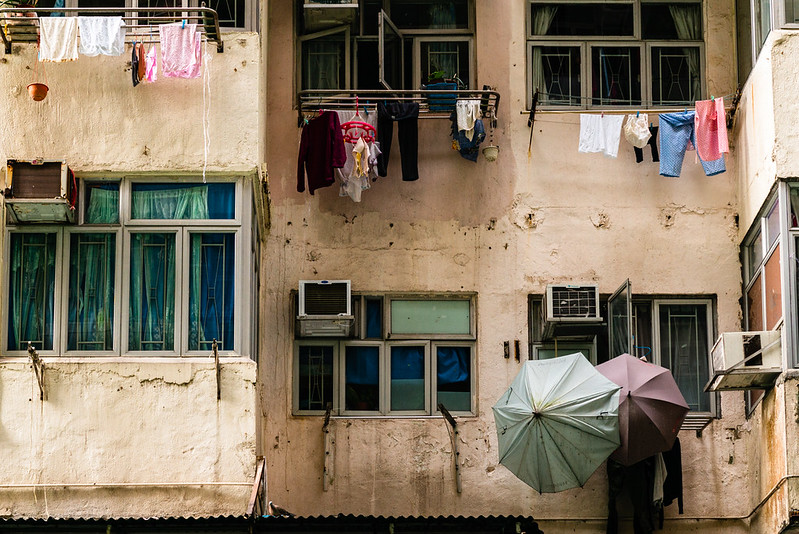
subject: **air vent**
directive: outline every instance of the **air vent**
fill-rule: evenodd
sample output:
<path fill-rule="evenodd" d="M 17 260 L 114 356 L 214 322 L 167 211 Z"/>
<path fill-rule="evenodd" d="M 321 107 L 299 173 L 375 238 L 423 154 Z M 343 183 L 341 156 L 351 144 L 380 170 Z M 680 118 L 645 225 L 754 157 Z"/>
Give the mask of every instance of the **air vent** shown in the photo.
<path fill-rule="evenodd" d="M 782 371 L 781 331 L 757 331 L 755 332 L 732 332 L 722 333 L 711 350 L 711 357 L 714 376 L 706 386 L 704 391 L 721 391 L 771 387 Z"/>
<path fill-rule="evenodd" d="M 602 321 L 599 312 L 599 302 L 598 289 L 596 285 L 547 285 L 546 320 L 552 322 L 591 322 Z"/>
<path fill-rule="evenodd" d="M 77 181 L 65 163 L 60 161 L 30 161 L 8 160 L 6 180 L 10 187 L 6 192 L 9 222 L 13 224 L 30 223 L 74 223 L 76 219 Z"/>

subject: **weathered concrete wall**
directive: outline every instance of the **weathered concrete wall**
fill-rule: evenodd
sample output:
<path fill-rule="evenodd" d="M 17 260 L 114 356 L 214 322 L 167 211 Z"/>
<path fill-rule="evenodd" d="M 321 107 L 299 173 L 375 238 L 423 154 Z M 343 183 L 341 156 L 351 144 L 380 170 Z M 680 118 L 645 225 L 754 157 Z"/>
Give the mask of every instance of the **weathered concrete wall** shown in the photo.
<path fill-rule="evenodd" d="M 707 178 L 689 153 L 680 178 L 663 178 L 651 160 L 636 165 L 631 146 L 622 141 L 618 159 L 578 153 L 579 116 L 538 113 L 530 157 L 527 153 L 529 131 L 523 110 L 526 98 L 524 2 L 499 0 L 476 3 L 478 85 L 494 85 L 502 96 L 495 142 L 502 148 L 498 162 L 466 162 L 449 148 L 448 121 L 420 120 L 420 181 L 402 183 L 396 144 L 388 173 L 364 193 L 360 205 L 339 197 L 337 187 L 320 190 L 312 197 L 296 193 L 296 147 L 300 136 L 294 118 L 293 61 L 282 46 L 294 39 L 289 4 L 271 4 L 268 102 L 271 116 L 267 150 L 273 203 L 273 227 L 265 253 L 269 259 L 264 340 L 269 357 L 259 371 L 271 381 L 262 404 L 268 415 L 264 431 L 271 499 L 299 514 L 449 515 L 532 514 L 546 532 L 603 532 L 606 513 L 606 478 L 601 467 L 584 488 L 553 495 L 539 495 L 497 464 L 497 444 L 491 407 L 520 369 L 516 361 L 503 359 L 502 341 L 518 339 L 527 346 L 527 294 L 542 294 L 548 282 L 595 282 L 607 294 L 629 277 L 635 294 L 716 294 L 718 332 L 740 328 L 736 160 L 728 158 L 728 173 Z M 328 492 L 322 491 L 323 447 L 322 418 L 291 416 L 293 335 L 290 291 L 304 278 L 351 279 L 355 291 L 475 291 L 478 295 L 477 416 L 459 419 L 463 493 L 456 494 L 450 438 L 441 418 L 381 419 L 334 418 L 333 481 Z M 686 515 L 678 517 L 674 505 L 666 511 L 673 531 L 746 532 L 751 492 L 747 477 L 749 456 L 738 453 L 729 465 L 729 442 L 725 429 L 744 422 L 742 393 L 721 395 L 723 419 L 715 421 L 698 438 L 694 432 L 682 432 Z M 707 7 L 708 57 L 733 57 L 730 5 L 712 0 Z M 708 61 L 708 87 L 718 95 L 734 92 L 734 73 L 729 62 Z M 744 450 L 755 437 L 745 434 L 735 446 Z"/>
<path fill-rule="evenodd" d="M 19 517 L 82 517 L 227 515 L 245 513 L 255 471 L 258 414 L 255 363 L 247 359 L 222 359 L 221 400 L 217 402 L 214 364 L 206 359 L 46 359 L 45 378 L 48 398 L 42 403 L 28 362 L 17 359 L 0 360 L 0 446 L 7 461 L 0 468 L 0 515 Z M 225 33 L 225 53 L 216 53 L 214 44 L 206 46 L 206 79 L 173 79 L 160 77 L 156 83 L 131 87 L 130 51 L 119 57 L 81 57 L 76 62 L 46 65 L 49 94 L 43 102 L 32 102 L 25 87 L 31 81 L 36 49 L 33 45 L 15 45 L 11 54 L 0 56 L 0 117 L 4 126 L 0 142 L 0 160 L 41 158 L 66 160 L 78 176 L 135 173 L 200 175 L 206 163 L 205 138 L 208 173 L 253 174 L 263 155 L 257 139 L 262 137 L 262 68 L 260 40 L 256 33 Z M 4 250 L 5 214 L 0 201 L 0 250 Z M 4 188 L 4 169 L 0 177 L 0 189 Z M 204 132 L 204 109 L 209 119 Z M 0 273 L 6 270 L 0 257 Z"/>
<path fill-rule="evenodd" d="M 255 363 L 247 359 L 225 359 L 221 372 L 221 401 L 216 398 L 216 373 L 213 362 L 206 359 L 95 360 L 46 359 L 44 376 L 45 400 L 40 400 L 38 386 L 29 362 L 15 358 L 0 362 L 0 438 L 6 460 L 0 467 L 0 515 L 15 517 L 145 517 L 244 514 L 255 473 Z"/>
<path fill-rule="evenodd" d="M 774 31 L 770 37 L 772 69 L 773 75 L 773 100 L 775 123 L 775 142 L 773 158 L 775 162 L 777 176 L 793 178 L 799 176 L 799 160 L 796 156 L 799 146 L 799 134 L 796 127 L 796 118 L 799 113 L 799 102 L 797 102 L 795 89 L 799 83 L 799 74 L 795 66 L 795 60 L 799 51 L 799 31 Z"/>

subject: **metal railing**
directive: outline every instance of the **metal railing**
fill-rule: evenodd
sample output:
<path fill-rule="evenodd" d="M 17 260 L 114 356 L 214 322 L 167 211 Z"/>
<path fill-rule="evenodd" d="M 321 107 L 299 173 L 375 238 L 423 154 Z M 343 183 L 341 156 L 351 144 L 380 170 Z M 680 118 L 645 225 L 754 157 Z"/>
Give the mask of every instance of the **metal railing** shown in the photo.
<path fill-rule="evenodd" d="M 190 8 L 170 7 L 128 7 L 124 8 L 106 7 L 97 7 L 93 8 L 81 7 L 47 8 L 27 7 L 0 8 L 0 38 L 5 48 L 5 53 L 10 55 L 12 43 L 19 42 L 37 42 L 39 34 L 39 17 L 61 14 L 68 16 L 122 16 L 126 31 L 125 42 L 157 43 L 159 39 L 159 28 L 160 24 L 183 22 L 196 23 L 199 31 L 207 41 L 216 43 L 218 53 L 222 53 L 224 49 L 217 11 L 203 6 Z"/>
<path fill-rule="evenodd" d="M 447 118 L 455 108 L 455 102 L 459 99 L 479 99 L 484 118 L 496 119 L 501 94 L 492 89 L 476 90 L 437 89 L 399 90 L 342 90 L 332 89 L 330 90 L 304 90 L 299 92 L 297 105 L 301 124 L 305 115 L 320 110 L 355 110 L 356 105 L 362 109 L 365 105 L 371 110 L 379 102 L 414 102 L 419 104 L 421 118 Z"/>

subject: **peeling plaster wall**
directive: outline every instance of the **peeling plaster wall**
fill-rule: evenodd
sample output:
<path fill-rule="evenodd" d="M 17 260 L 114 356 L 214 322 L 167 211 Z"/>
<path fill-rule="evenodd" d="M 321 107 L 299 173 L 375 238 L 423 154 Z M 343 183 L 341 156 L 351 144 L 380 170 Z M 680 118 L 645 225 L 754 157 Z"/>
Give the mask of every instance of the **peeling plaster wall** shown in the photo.
<path fill-rule="evenodd" d="M 41 402 L 29 362 L 19 359 L 0 359 L 0 447 L 6 460 L 0 467 L 0 517 L 134 517 L 244 514 L 255 474 L 257 409 L 256 364 L 248 359 L 223 358 L 221 368 L 221 401 L 217 401 L 213 360 L 176 358 L 102 359 L 45 358 L 47 399 Z M 43 102 L 32 102 L 25 87 L 32 81 L 36 50 L 32 44 L 14 45 L 11 54 L 0 55 L 0 116 L 4 127 L 0 145 L 0 159 L 64 159 L 79 177 L 131 174 L 200 175 L 205 164 L 203 110 L 208 106 L 207 173 L 253 175 L 263 156 L 258 141 L 262 127 L 262 65 L 259 35 L 248 32 L 225 32 L 225 53 L 217 54 L 215 45 L 206 45 L 205 63 L 210 80 L 161 78 L 155 83 L 131 87 L 130 46 L 122 57 L 81 57 L 75 62 L 45 65 L 50 92 Z M 0 201 L 0 250 L 4 250 L 5 224 L 4 204 Z M 0 189 L 5 188 L 5 165 L 0 173 Z M 0 256 L 0 273 L 5 273 L 4 258 Z M 206 80 L 210 90 L 202 94 Z"/>
<path fill-rule="evenodd" d="M 39 389 L 30 364 L 22 359 L 0 361 L 0 436 L 6 461 L 0 464 L 0 516 L 23 517 L 134 517 L 242 514 L 246 508 L 255 468 L 255 363 L 246 359 L 224 361 L 221 376 L 221 401 L 216 398 L 216 368 L 207 359 L 175 360 L 165 358 L 146 360 L 46 360 L 44 373 L 45 401 L 39 399 Z"/>
<path fill-rule="evenodd" d="M 538 113 L 529 158 L 527 116 L 522 113 L 527 96 L 524 2 L 505 0 L 476 3 L 476 47 L 479 85 L 494 85 L 502 95 L 495 141 L 501 148 L 497 163 L 468 163 L 450 150 L 447 120 L 420 120 L 420 181 L 402 183 L 397 144 L 393 148 L 388 177 L 377 180 L 358 205 L 338 196 L 337 187 L 319 190 L 314 196 L 296 193 L 296 149 L 300 133 L 294 120 L 294 64 L 281 45 L 294 41 L 291 5 L 271 3 L 269 15 L 270 42 L 269 63 L 270 136 L 267 141 L 273 211 L 271 234 L 268 238 L 264 336 L 267 355 L 258 372 L 271 380 L 262 402 L 267 414 L 263 438 L 267 459 L 270 499 L 301 515 L 350 514 L 399 515 L 533 515 L 546 532 L 604 532 L 608 491 L 603 467 L 582 488 L 553 495 L 539 495 L 497 464 L 497 444 L 491 407 L 519 370 L 519 363 L 503 359 L 503 341 L 517 339 L 527 347 L 527 295 L 543 293 L 547 284 L 559 282 L 598 283 L 601 293 L 610 293 L 629 277 L 636 294 L 716 295 L 718 332 L 740 329 L 740 279 L 736 157 L 729 157 L 727 174 L 706 177 L 689 152 L 680 178 L 663 178 L 650 160 L 636 165 L 631 145 L 621 142 L 618 159 L 578 153 L 579 116 Z M 293 316 L 290 292 L 300 279 L 351 279 L 355 291 L 472 291 L 477 293 L 477 416 L 459 418 L 463 494 L 456 494 L 450 436 L 441 418 L 377 419 L 334 418 L 331 424 L 333 478 L 329 492 L 322 491 L 323 448 L 322 417 L 292 417 Z M 721 394 L 723 419 L 712 422 L 699 438 L 692 432 L 681 432 L 684 462 L 685 516 L 676 516 L 676 505 L 667 509 L 668 529 L 683 532 L 746 532 L 752 494 L 748 478 L 750 455 L 737 453 L 730 465 L 726 428 L 744 422 L 742 393 Z M 732 5 L 714 0 L 707 4 L 708 58 L 733 57 Z M 718 95 L 735 92 L 734 74 L 728 61 L 709 61 L 708 87 Z M 745 451 L 755 437 L 746 434 L 736 446 Z"/>
<path fill-rule="evenodd" d="M 794 178 L 799 177 L 799 159 L 795 156 L 799 150 L 799 134 L 796 127 L 796 118 L 799 113 L 799 102 L 797 102 L 795 89 L 799 84 L 799 72 L 794 65 L 799 49 L 799 31 L 783 31 L 774 31 L 770 37 L 771 50 L 770 55 L 773 66 L 773 100 L 775 123 L 775 135 L 774 158 L 777 177 Z"/>

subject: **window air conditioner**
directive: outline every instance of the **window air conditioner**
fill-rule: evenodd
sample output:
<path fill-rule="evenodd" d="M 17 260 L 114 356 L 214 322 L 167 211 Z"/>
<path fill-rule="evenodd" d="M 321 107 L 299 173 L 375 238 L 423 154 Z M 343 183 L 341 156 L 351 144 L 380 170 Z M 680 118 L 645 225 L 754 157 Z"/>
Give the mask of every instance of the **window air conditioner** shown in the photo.
<path fill-rule="evenodd" d="M 756 332 L 732 332 L 722 333 L 710 351 L 713 369 L 713 376 L 706 386 L 705 391 L 741 390 L 755 388 L 767 388 L 772 386 L 782 371 L 781 331 L 760 331 Z"/>
<path fill-rule="evenodd" d="M 306 33 L 318 31 L 344 25 L 349 25 L 354 21 L 357 14 L 358 6 L 358 0 L 305 0 L 303 7 L 304 23 L 304 28 Z"/>
<path fill-rule="evenodd" d="M 7 160 L 6 182 L 8 186 L 4 193 L 10 223 L 76 223 L 77 201 L 78 192 L 77 182 L 72 172 L 64 162 L 36 160 L 31 161 Z"/>
<path fill-rule="evenodd" d="M 347 337 L 351 335 L 354 323 L 354 317 L 351 310 L 351 282 L 347 280 L 330 280 L 314 281 L 302 280 L 299 284 L 299 312 L 297 318 L 299 325 L 299 333 L 301 337 Z"/>
<path fill-rule="evenodd" d="M 568 322 L 573 323 L 593 323 L 603 321 L 600 315 L 598 285 L 593 284 L 583 285 L 548 285 L 546 289 L 546 321 L 552 323 Z"/>

